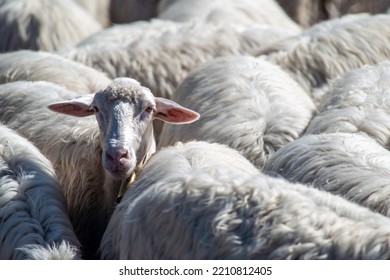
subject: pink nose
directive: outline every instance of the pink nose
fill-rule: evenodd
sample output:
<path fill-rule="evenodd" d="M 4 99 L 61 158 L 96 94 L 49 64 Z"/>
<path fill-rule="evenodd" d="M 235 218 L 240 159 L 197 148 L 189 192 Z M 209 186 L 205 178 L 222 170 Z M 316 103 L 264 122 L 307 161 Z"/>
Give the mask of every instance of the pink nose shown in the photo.
<path fill-rule="evenodd" d="M 107 160 L 108 158 L 111 161 L 117 161 L 123 159 L 128 159 L 129 157 L 128 150 L 124 149 L 112 149 L 114 150 L 110 150 L 106 151 Z"/>

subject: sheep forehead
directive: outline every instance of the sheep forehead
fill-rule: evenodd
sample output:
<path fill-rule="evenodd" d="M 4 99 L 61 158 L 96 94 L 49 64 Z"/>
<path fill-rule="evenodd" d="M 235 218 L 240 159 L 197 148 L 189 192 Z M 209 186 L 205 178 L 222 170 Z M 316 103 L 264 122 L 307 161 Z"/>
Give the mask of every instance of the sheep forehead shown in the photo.
<path fill-rule="evenodd" d="M 143 100 L 154 100 L 153 95 L 148 88 L 141 86 L 139 82 L 133 79 L 129 78 L 117 78 L 107 86 L 107 88 L 97 94 L 104 96 L 103 99 L 106 101 L 125 100 L 129 101 L 133 103 L 142 103 Z"/>

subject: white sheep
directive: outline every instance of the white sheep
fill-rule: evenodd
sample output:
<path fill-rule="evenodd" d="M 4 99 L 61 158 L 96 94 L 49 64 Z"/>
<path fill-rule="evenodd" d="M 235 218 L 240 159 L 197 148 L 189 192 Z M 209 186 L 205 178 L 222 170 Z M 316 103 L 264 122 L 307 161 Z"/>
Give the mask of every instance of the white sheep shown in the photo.
<path fill-rule="evenodd" d="M 106 86 L 111 80 L 105 74 L 94 69 L 52 53 L 40 51 L 22 50 L 18 51 L 0 54 L 0 84 L 21 80 L 32 81 L 47 81 L 62 85 L 71 90 L 81 93 L 88 93 L 95 92 Z"/>
<path fill-rule="evenodd" d="M 280 29 L 272 27 L 219 24 L 214 25 L 201 23 L 187 23 L 177 24 L 175 29 L 172 22 L 160 21 L 149 22 L 154 26 L 145 25 L 146 33 L 155 35 L 147 35 L 135 40 L 132 34 L 126 35 L 131 39 L 118 39 L 123 43 L 104 43 L 88 44 L 60 52 L 63 56 L 97 69 L 108 74 L 110 78 L 121 77 L 130 77 L 136 79 L 152 90 L 155 95 L 160 97 L 169 98 L 176 87 L 195 66 L 212 58 L 230 54 L 254 54 L 268 43 L 274 42 L 282 37 L 288 36 L 295 31 L 288 30 L 282 33 Z M 151 28 L 158 28 L 165 30 L 157 37 Z M 159 26 L 168 25 L 167 30 Z"/>
<path fill-rule="evenodd" d="M 34 143 L 53 164 L 58 176 L 69 206 L 69 214 L 76 233 L 83 247 L 84 258 L 96 257 L 96 251 L 108 219 L 120 190 L 121 181 L 125 179 L 155 151 L 155 142 L 153 135 L 152 119 L 157 118 L 176 123 L 190 122 L 198 118 L 198 114 L 171 101 L 161 98 L 155 98 L 149 90 L 131 78 L 117 78 L 105 88 L 95 94 L 83 95 L 77 98 L 78 94 L 49 82 L 16 82 L 0 85 L 0 120 Z M 47 109 L 47 106 L 56 111 L 76 116 L 96 115 L 97 123 L 95 117 L 77 118 L 56 113 Z"/>
<path fill-rule="evenodd" d="M 31 143 L 3 125 L 0 125 L 0 259 L 78 259 L 80 255 L 80 245 L 73 230 L 67 211 L 66 201 L 58 183 L 54 170 L 50 162 Z"/>
<path fill-rule="evenodd" d="M 179 103 L 200 113 L 202 117 L 195 123 L 184 126 L 164 125 L 158 141 L 158 147 L 168 146 L 178 141 L 200 140 L 225 144 L 239 151 L 257 167 L 261 169 L 268 156 L 290 142 L 298 138 L 303 132 L 311 119 L 315 109 L 313 102 L 304 90 L 286 73 L 277 66 L 258 58 L 237 55 L 217 58 L 200 65 L 193 70 L 189 74 L 178 87 L 174 93 L 172 99 Z"/>
<path fill-rule="evenodd" d="M 288 28 L 298 30 L 302 30 L 284 11 L 275 0 L 243 0 L 239 1 L 233 0 L 215 0 L 211 1 L 207 0 L 172 0 L 159 2 L 158 13 L 158 18 L 163 19 L 183 22 L 188 21 L 199 21 L 211 23 L 228 23 L 249 24 L 256 23 Z"/>
<path fill-rule="evenodd" d="M 171 187 L 175 188 L 175 183 L 170 181 L 177 176 L 184 178 L 190 178 L 194 172 L 206 170 L 212 174 L 219 171 L 218 168 L 228 171 L 230 175 L 229 179 L 233 180 L 237 180 L 242 176 L 246 176 L 259 174 L 259 171 L 248 161 L 236 151 L 226 146 L 214 143 L 200 142 L 181 143 L 165 148 L 154 154 L 141 170 L 139 176 L 117 206 L 104 235 L 101 246 L 102 258 L 107 259 L 128 258 L 132 255 L 140 254 L 138 249 L 133 250 L 131 232 L 128 232 L 126 216 L 132 203 L 136 201 L 138 196 L 142 196 L 142 192 L 149 192 L 149 187 L 157 185 L 165 185 L 173 183 Z M 173 224 L 178 223 L 196 222 L 194 217 L 188 216 L 189 220 L 183 217 L 173 219 L 166 225 L 159 227 L 161 238 L 161 244 L 169 246 L 166 242 L 171 238 L 176 239 L 179 235 L 185 233 L 178 230 L 172 230 Z M 190 227 L 187 231 L 190 236 L 182 236 L 190 242 L 194 242 L 194 245 L 198 243 L 196 233 L 191 233 L 192 229 Z M 145 254 L 161 254 L 160 249 L 150 251 L 151 248 L 145 247 Z M 174 207 L 175 203 L 181 204 L 181 201 L 173 201 L 170 207 Z M 166 199 L 164 193 L 161 193 L 162 200 Z M 204 201 L 203 207 L 207 207 L 208 202 Z M 151 214 L 159 207 L 153 207 Z M 167 235 L 167 229 L 172 234 Z M 203 189 L 206 193 L 210 190 Z M 150 219 L 146 218 L 145 223 Z M 234 173 L 238 177 L 233 177 Z M 188 205 L 189 209 L 192 205 Z M 181 242 L 180 239 L 176 242 Z"/>
<path fill-rule="evenodd" d="M 275 176 L 280 176 L 290 181 L 304 184 L 336 194 L 386 216 L 390 217 L 390 207 L 389 203 L 390 193 L 390 152 L 366 135 L 343 133 L 332 133 L 330 134 L 306 135 L 285 146 L 272 155 L 265 164 L 263 172 Z"/>
<path fill-rule="evenodd" d="M 268 53 L 268 59 L 277 64 L 290 73 L 306 90 L 312 94 L 316 104 L 320 104 L 322 99 L 323 91 L 314 91 L 327 84 L 330 79 L 335 79 L 346 72 L 360 67 L 366 64 L 374 64 L 390 58 L 390 15 L 373 15 L 361 14 L 359 15 L 350 15 L 342 18 L 325 21 L 311 27 L 300 35 L 280 41 L 260 52 L 263 54 Z"/>
<path fill-rule="evenodd" d="M 6 52 L 14 50 L 26 49 L 52 51 L 71 46 L 91 34 L 102 29 L 101 25 L 87 12 L 73 1 L 67 0 L 0 0 L 0 52 Z"/>
<path fill-rule="evenodd" d="M 253 175 L 242 165 L 237 166 L 239 155 L 211 144 L 188 143 L 163 149 L 156 153 L 144 167 L 138 178 L 124 196 L 111 218 L 101 244 L 102 257 L 106 259 L 390 259 L 390 219 L 331 194 L 257 173 Z"/>
<path fill-rule="evenodd" d="M 307 134 L 330 133 L 338 132 L 355 133 L 359 133 L 364 132 L 386 148 L 390 148 L 390 98 L 389 94 L 390 82 L 390 61 L 384 61 L 375 65 L 366 65 L 360 68 L 348 72 L 340 78 L 331 82 L 329 92 L 326 92 L 318 114 L 311 121 L 306 131 Z"/>
<path fill-rule="evenodd" d="M 178 29 L 183 28 L 183 24 L 178 22 L 163 20 L 156 19 L 152 19 L 148 21 L 138 21 L 126 24 L 116 24 L 106 28 L 91 35 L 80 41 L 76 46 L 78 48 L 90 45 L 103 44 L 129 44 L 134 42 L 144 40 L 146 37 L 149 41 L 151 37 L 161 37 L 166 32 L 177 32 Z"/>

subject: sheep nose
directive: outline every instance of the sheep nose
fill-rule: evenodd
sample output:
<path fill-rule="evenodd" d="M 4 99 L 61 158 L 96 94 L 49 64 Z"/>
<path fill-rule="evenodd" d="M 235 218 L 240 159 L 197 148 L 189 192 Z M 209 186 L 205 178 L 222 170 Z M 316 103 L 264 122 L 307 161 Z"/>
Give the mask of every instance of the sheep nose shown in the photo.
<path fill-rule="evenodd" d="M 106 155 L 109 160 L 113 161 L 117 161 L 123 159 L 128 159 L 129 157 L 129 155 L 128 150 L 124 149 L 113 149 L 115 150 L 110 150 L 106 151 Z"/>

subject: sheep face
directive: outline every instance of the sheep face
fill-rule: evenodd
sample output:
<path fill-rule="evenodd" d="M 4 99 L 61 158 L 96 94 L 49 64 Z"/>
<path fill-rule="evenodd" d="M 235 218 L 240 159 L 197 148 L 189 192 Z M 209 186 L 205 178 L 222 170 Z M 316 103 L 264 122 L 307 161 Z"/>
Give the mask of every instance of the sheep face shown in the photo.
<path fill-rule="evenodd" d="M 146 155 L 154 152 L 155 148 L 155 143 L 152 123 L 153 119 L 157 118 L 169 123 L 189 123 L 199 119 L 199 114 L 176 103 L 167 99 L 154 97 L 150 90 L 140 85 L 136 80 L 128 78 L 116 78 L 104 89 L 94 94 L 85 95 L 72 100 L 55 103 L 49 105 L 49 109 L 58 112 L 74 116 L 81 117 L 95 114 L 100 131 L 102 148 L 102 164 L 109 175 L 119 180 L 128 178 L 135 169 L 137 165 Z"/>

